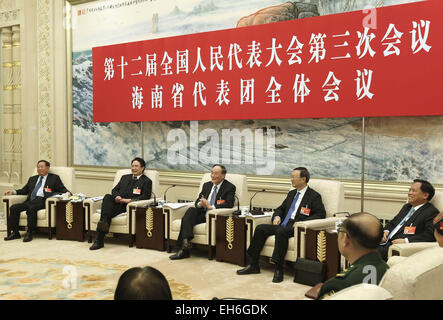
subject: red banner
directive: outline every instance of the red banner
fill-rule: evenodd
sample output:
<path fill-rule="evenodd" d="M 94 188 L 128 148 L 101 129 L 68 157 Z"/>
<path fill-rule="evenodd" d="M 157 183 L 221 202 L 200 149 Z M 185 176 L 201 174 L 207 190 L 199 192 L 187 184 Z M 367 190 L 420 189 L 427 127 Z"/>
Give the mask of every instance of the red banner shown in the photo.
<path fill-rule="evenodd" d="M 283 22 L 93 48 L 93 117 L 95 122 L 210 120 L 337 117 L 443 115 L 443 109 L 440 77 L 443 73 L 443 0 L 431 0 L 421 2 Z"/>

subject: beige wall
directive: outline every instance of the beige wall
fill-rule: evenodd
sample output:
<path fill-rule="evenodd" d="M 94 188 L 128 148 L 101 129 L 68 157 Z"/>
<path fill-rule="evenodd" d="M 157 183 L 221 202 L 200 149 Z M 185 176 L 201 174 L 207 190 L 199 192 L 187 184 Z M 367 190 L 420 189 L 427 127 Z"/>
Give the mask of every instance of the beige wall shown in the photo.
<path fill-rule="evenodd" d="M 68 101 L 70 93 L 69 73 L 67 69 L 67 35 L 64 25 L 65 2 L 61 0 L 0 0 L 0 27 L 19 25 L 21 37 L 21 68 L 22 88 L 21 92 L 22 110 L 21 122 L 22 134 L 22 151 L 21 174 L 15 179 L 10 179 L 4 173 L 0 173 L 0 194 L 9 189 L 20 187 L 24 184 L 34 168 L 37 160 L 44 158 L 50 161 L 52 165 L 65 166 L 70 165 L 70 129 L 71 113 Z M 387 218 L 397 213 L 400 207 L 405 201 L 409 184 L 379 183 L 367 183 L 365 191 L 365 210 L 376 214 L 380 217 Z M 99 196 L 110 191 L 115 169 L 76 167 L 76 192 L 82 192 L 89 196 Z M 274 208 L 280 204 L 290 186 L 289 178 L 248 177 L 250 196 L 256 191 L 265 188 L 269 192 L 261 194 L 254 199 L 254 205 L 263 207 Z M 195 200 L 201 174 L 187 173 L 161 172 L 160 176 L 161 188 L 160 198 L 165 189 L 172 184 L 177 184 L 176 188 L 171 189 L 168 193 L 168 200 L 174 201 L 180 199 Z M 355 212 L 360 210 L 360 181 L 345 181 L 345 210 Z M 15 19 L 1 14 L 15 11 Z"/>

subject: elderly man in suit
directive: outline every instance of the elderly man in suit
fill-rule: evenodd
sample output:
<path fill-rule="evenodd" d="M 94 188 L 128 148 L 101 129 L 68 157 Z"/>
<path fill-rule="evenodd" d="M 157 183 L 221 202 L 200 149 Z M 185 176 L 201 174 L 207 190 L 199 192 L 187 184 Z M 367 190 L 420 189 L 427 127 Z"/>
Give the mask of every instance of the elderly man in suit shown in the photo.
<path fill-rule="evenodd" d="M 266 241 L 269 236 L 275 235 L 275 246 L 271 261 L 276 264 L 274 276 L 272 281 L 277 283 L 283 281 L 283 266 L 284 260 L 288 247 L 289 238 L 294 236 L 294 222 L 325 218 L 326 214 L 324 206 L 320 194 L 308 186 L 310 175 L 308 170 L 303 167 L 298 167 L 293 170 L 291 177 L 292 185 L 295 188 L 289 192 L 286 198 L 283 202 L 275 211 L 272 218 L 272 224 L 263 224 L 256 227 L 253 238 L 247 252 L 252 262 L 243 269 L 237 271 L 237 275 L 242 275 L 260 273 L 259 260 L 260 253 Z"/>
<path fill-rule="evenodd" d="M 433 219 L 440 212 L 429 202 L 435 194 L 435 189 L 427 180 L 415 179 L 410 188 L 408 194 L 408 203 L 404 205 L 398 214 L 385 226 L 383 238 L 379 250 L 382 257 L 386 262 L 390 244 L 414 242 L 431 242 L 435 241 L 433 233 Z"/>
<path fill-rule="evenodd" d="M 63 184 L 59 176 L 55 174 L 49 173 L 50 167 L 50 163 L 45 160 L 39 160 L 37 164 L 37 172 L 38 174 L 29 178 L 27 183 L 22 189 L 16 190 L 10 190 L 4 193 L 7 195 L 15 194 L 20 195 L 28 195 L 28 196 L 25 202 L 11 206 L 10 210 L 10 214 L 8 218 L 8 226 L 12 233 L 3 239 L 7 241 L 20 238 L 19 225 L 20 214 L 22 211 L 26 211 L 27 217 L 27 224 L 28 228 L 23 240 L 23 242 L 27 242 L 32 241 L 37 225 L 37 212 L 40 210 L 45 208 L 46 199 L 54 195 L 69 192 Z"/>
<path fill-rule="evenodd" d="M 211 181 L 206 182 L 203 186 L 201 191 L 195 203 L 195 206 L 188 209 L 182 219 L 180 231 L 178 239 L 178 244 L 179 248 L 178 252 L 170 257 L 171 260 L 183 259 L 189 257 L 190 241 L 194 238 L 193 230 L 194 226 L 206 221 L 206 211 L 218 208 L 232 208 L 234 204 L 236 187 L 232 183 L 225 179 L 226 173 L 226 168 L 222 165 L 217 164 L 213 166 L 211 173 Z"/>
<path fill-rule="evenodd" d="M 101 208 L 101 213 L 100 220 L 97 225 L 97 229 L 98 235 L 90 250 L 97 250 L 104 247 L 104 238 L 110 227 L 112 218 L 126 211 L 127 204 L 134 201 L 150 199 L 152 190 L 152 181 L 144 173 L 145 167 L 146 165 L 144 159 L 136 157 L 131 161 L 131 174 L 123 175 L 117 185 L 112 190 L 112 194 L 108 194 L 104 196 Z"/>

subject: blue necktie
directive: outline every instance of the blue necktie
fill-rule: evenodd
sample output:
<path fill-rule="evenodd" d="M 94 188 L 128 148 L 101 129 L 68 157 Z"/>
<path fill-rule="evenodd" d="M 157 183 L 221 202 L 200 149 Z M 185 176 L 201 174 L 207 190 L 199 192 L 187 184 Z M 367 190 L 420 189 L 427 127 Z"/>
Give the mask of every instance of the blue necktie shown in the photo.
<path fill-rule="evenodd" d="M 41 186 L 42 182 L 42 176 L 40 176 L 38 180 L 38 182 L 35 187 L 31 194 L 30 200 L 32 201 L 33 200 L 36 198 L 37 193 Z"/>
<path fill-rule="evenodd" d="M 300 194 L 301 193 L 297 192 L 296 196 L 295 196 L 290 208 L 282 224 L 280 225 L 285 228 L 291 216 L 291 213 L 295 210 L 295 206 L 297 202 L 298 198 Z"/>
<path fill-rule="evenodd" d="M 216 201 L 217 187 L 217 186 L 214 185 L 213 192 L 211 196 L 210 203 L 211 206 L 215 206 L 214 205 Z"/>
<path fill-rule="evenodd" d="M 415 211 L 415 210 L 412 206 L 410 210 L 408 213 L 402 220 L 393 230 L 388 236 L 387 242 L 395 235 L 404 224 L 412 215 Z"/>

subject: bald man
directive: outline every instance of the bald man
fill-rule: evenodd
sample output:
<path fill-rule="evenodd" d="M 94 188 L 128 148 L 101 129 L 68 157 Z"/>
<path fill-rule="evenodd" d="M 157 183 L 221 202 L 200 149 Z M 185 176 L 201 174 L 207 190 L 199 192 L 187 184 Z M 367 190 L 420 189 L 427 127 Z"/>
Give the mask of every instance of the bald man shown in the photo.
<path fill-rule="evenodd" d="M 378 218 L 371 214 L 362 212 L 351 215 L 338 229 L 338 243 L 339 251 L 351 265 L 344 273 L 337 274 L 336 277 L 330 279 L 323 284 L 318 294 L 317 299 L 322 299 L 348 287 L 361 283 L 378 284 L 389 267 L 382 258 L 378 250 L 379 244 L 383 236 L 383 228 Z"/>

